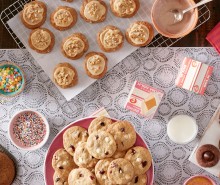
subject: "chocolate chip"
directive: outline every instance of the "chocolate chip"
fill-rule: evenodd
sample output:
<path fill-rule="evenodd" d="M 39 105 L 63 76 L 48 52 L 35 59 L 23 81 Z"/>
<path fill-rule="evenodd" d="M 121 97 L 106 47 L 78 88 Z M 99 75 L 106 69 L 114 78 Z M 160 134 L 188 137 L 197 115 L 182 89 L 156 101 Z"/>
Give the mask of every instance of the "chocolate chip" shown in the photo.
<path fill-rule="evenodd" d="M 207 151 L 203 153 L 203 159 L 208 162 L 212 161 L 213 160 L 215 156 L 214 155 L 211 151 Z"/>
<path fill-rule="evenodd" d="M 105 126 L 105 123 L 103 122 L 100 123 L 101 126 Z"/>
<path fill-rule="evenodd" d="M 55 156 L 55 160 L 58 160 L 57 156 Z"/>
<path fill-rule="evenodd" d="M 125 131 L 125 128 L 121 128 L 120 131 L 123 132 Z"/>
<path fill-rule="evenodd" d="M 92 155 L 92 160 L 94 158 Z"/>
<path fill-rule="evenodd" d="M 135 179 L 134 183 L 138 183 L 138 176 L 136 176 Z"/>
<path fill-rule="evenodd" d="M 80 132 L 77 137 L 79 138 L 81 134 Z"/>
<path fill-rule="evenodd" d="M 105 155 L 108 155 L 109 154 L 108 150 L 106 153 L 105 151 Z"/>
<path fill-rule="evenodd" d="M 94 178 L 93 175 L 92 177 L 91 175 L 90 178 L 93 182 Z"/>
<path fill-rule="evenodd" d="M 83 173 L 82 175 L 80 172 L 79 177 L 83 177 Z"/>
<path fill-rule="evenodd" d="M 98 135 L 95 136 L 96 140 L 100 137 Z"/>
<path fill-rule="evenodd" d="M 106 171 L 103 170 L 99 171 L 99 173 L 103 175 L 105 172 Z"/>
<path fill-rule="evenodd" d="M 131 150 L 133 151 L 131 151 L 133 155 L 137 152 L 133 149 Z"/>
<path fill-rule="evenodd" d="M 123 171 L 119 166 L 119 173 L 123 173 Z"/>
<path fill-rule="evenodd" d="M 60 180 L 60 178 L 56 178 L 55 182 L 59 182 Z"/>
<path fill-rule="evenodd" d="M 110 171 L 110 174 L 112 174 L 112 171 Z"/>
<path fill-rule="evenodd" d="M 147 161 L 144 161 L 141 163 L 143 168 L 147 165 Z"/>
<path fill-rule="evenodd" d="M 74 151 L 75 151 L 75 147 L 72 145 L 70 145 L 70 148 Z"/>
<path fill-rule="evenodd" d="M 61 165 L 59 168 L 60 169 L 64 169 Z"/>

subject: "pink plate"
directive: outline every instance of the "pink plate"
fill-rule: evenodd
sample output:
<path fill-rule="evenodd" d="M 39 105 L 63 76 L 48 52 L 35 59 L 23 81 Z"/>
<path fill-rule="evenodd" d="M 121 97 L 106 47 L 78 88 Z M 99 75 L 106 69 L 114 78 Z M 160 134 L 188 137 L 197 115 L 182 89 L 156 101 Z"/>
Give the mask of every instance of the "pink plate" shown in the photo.
<path fill-rule="evenodd" d="M 44 168 L 44 173 L 45 181 L 47 185 L 53 185 L 53 178 L 54 170 L 52 167 L 52 159 L 53 155 L 59 148 L 63 148 L 63 133 L 70 127 L 74 125 L 75 126 L 80 126 L 86 128 L 87 130 L 90 123 L 94 118 L 85 118 L 71 123 L 62 130 L 60 132 L 54 139 L 51 144 L 49 148 L 45 159 Z M 152 164 L 150 168 L 147 173 L 148 178 L 148 182 L 147 185 L 153 185 L 154 173 L 154 169 L 153 162 L 152 160 Z M 148 148 L 147 144 L 144 141 L 137 133 L 137 139 L 135 145 L 136 146 L 140 146 Z M 115 119 L 112 120 L 115 121 Z"/>

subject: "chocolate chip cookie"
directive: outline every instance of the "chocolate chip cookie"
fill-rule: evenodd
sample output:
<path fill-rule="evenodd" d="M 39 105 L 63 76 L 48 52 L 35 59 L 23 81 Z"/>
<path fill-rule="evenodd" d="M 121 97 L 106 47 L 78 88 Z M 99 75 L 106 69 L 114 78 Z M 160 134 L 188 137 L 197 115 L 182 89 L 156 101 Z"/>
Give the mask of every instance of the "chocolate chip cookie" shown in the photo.
<path fill-rule="evenodd" d="M 96 131 L 98 132 L 93 132 L 89 137 L 87 141 L 87 148 L 90 154 L 96 158 L 98 159 L 102 159 L 107 158 L 112 156 L 116 150 L 116 143 L 112 135 L 107 132 L 103 131 Z"/>
<path fill-rule="evenodd" d="M 74 126 L 69 128 L 64 132 L 63 137 L 63 143 L 64 147 L 68 153 L 72 155 L 73 157 L 74 155 L 75 149 L 79 143 L 80 142 L 86 142 L 89 135 L 88 134 L 87 130 L 85 128 L 78 126 Z"/>
<path fill-rule="evenodd" d="M 73 160 L 72 156 L 64 149 L 62 148 L 60 149 L 58 149 L 54 154 L 52 160 L 52 167 L 53 167 L 55 171 L 68 171 L 72 170 L 72 169 L 77 167 Z"/>
<path fill-rule="evenodd" d="M 95 173 L 97 180 L 98 181 L 100 185 L 109 185 L 113 184 L 109 181 L 107 174 L 107 172 L 109 165 L 113 160 L 112 158 L 109 158 L 101 160 L 96 164 L 95 169 Z"/>
<path fill-rule="evenodd" d="M 81 142 L 76 148 L 74 155 L 74 160 L 76 164 L 80 167 L 90 168 L 95 167 L 96 163 L 99 161 L 91 155 L 88 151 L 86 146 L 86 142 Z"/>
<path fill-rule="evenodd" d="M 134 128 L 131 124 L 130 122 L 126 121 L 118 121 L 111 125 L 108 130 L 110 134 L 112 134 L 116 142 L 117 146 L 117 150 L 119 151 L 123 151 L 128 149 L 134 145 L 136 141 L 136 133 Z"/>
<path fill-rule="evenodd" d="M 120 158 L 112 161 L 109 165 L 107 172 L 108 177 L 111 182 L 115 184 L 126 184 L 132 180 L 134 176 L 134 169 L 132 165 L 128 160 L 121 158 Z"/>
<path fill-rule="evenodd" d="M 125 156 L 125 159 L 129 160 L 132 164 L 135 170 L 135 174 L 140 175 L 146 173 L 147 171 L 151 166 L 152 162 L 152 158 L 150 153 L 148 149 L 147 149 L 143 147 L 138 146 L 134 147 L 129 150 L 128 151 Z"/>
<path fill-rule="evenodd" d="M 96 182 L 96 178 L 94 174 L 89 170 L 85 168 L 77 168 L 79 169 L 75 169 L 71 171 L 69 175 L 68 180 L 69 185 L 94 185 L 98 184 Z"/>
<path fill-rule="evenodd" d="M 107 130 L 109 126 L 110 125 L 112 124 L 112 120 L 111 119 L 104 116 L 100 116 L 100 117 L 95 118 L 90 124 L 88 128 L 88 130 L 89 134 L 93 133 L 93 132 L 101 130 L 102 131 L 107 131 Z"/>

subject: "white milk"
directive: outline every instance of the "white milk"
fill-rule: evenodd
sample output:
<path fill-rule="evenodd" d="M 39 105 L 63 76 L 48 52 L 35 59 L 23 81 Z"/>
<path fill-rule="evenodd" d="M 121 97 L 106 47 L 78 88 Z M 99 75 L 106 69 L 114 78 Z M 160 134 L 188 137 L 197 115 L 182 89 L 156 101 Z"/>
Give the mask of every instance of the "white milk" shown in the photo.
<path fill-rule="evenodd" d="M 198 132 L 198 127 L 195 119 L 189 116 L 185 115 L 177 115 L 170 120 L 167 126 L 167 133 L 170 139 L 174 142 L 180 144 L 185 144 L 191 142 L 196 136 Z"/>

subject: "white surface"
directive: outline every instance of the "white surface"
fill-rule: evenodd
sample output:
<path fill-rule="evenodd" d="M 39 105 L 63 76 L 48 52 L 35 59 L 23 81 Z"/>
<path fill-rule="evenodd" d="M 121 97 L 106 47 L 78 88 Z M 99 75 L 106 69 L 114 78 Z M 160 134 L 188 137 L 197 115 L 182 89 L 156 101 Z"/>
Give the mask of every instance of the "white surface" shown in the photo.
<path fill-rule="evenodd" d="M 206 131 L 205 131 L 203 136 L 198 144 L 193 151 L 190 157 L 189 158 L 190 161 L 195 164 L 199 166 L 210 173 L 218 177 L 219 177 L 220 169 L 220 160 L 215 166 L 208 168 L 204 168 L 200 166 L 197 162 L 196 157 L 196 152 L 197 148 L 198 148 L 203 145 L 207 144 L 211 144 L 217 147 L 218 148 L 220 137 L 219 139 L 220 127 L 219 121 L 220 109 L 220 104 L 219 106 L 211 120 L 208 125 Z"/>
<path fill-rule="evenodd" d="M 105 26 L 109 25 L 113 25 L 118 27 L 124 32 L 132 22 L 139 20 L 143 20 L 151 22 L 150 15 L 150 11 L 154 0 L 140 0 L 140 8 L 137 14 L 133 17 L 128 19 L 126 18 L 118 18 L 114 16 L 111 12 L 109 5 L 109 1 L 105 1 L 109 8 L 108 9 L 107 19 L 103 23 L 93 24 L 87 23 L 80 18 L 79 11 L 82 1 L 75 1 L 71 3 L 64 2 L 60 0 L 41 0 L 47 4 L 48 10 L 47 18 L 46 23 L 42 26 L 51 30 L 55 35 L 55 44 L 54 48 L 52 52 L 48 54 L 39 54 L 29 48 L 28 43 L 28 39 L 30 31 L 29 29 L 25 28 L 21 22 L 19 15 L 16 15 L 15 17 L 8 21 L 9 26 L 21 41 L 50 78 L 52 79 L 53 70 L 55 66 L 59 63 L 64 62 L 69 62 L 77 69 L 79 78 L 79 83 L 75 86 L 71 88 L 67 89 L 62 89 L 58 87 L 60 91 L 68 101 L 69 100 L 74 97 L 94 82 L 95 80 L 88 77 L 85 72 L 83 68 L 83 57 L 78 60 L 72 60 L 65 58 L 62 54 L 60 49 L 61 41 L 66 37 L 70 35 L 75 32 L 80 32 L 86 35 L 88 39 L 90 47 L 88 51 L 101 51 L 98 46 L 96 39 L 96 35 L 99 30 Z M 76 25 L 72 29 L 65 31 L 61 32 L 53 28 L 50 24 L 49 18 L 51 13 L 60 5 L 63 5 L 73 7 L 77 10 L 78 14 L 78 20 Z M 113 53 L 105 53 L 109 61 L 108 65 L 108 69 L 110 69 L 131 53 L 137 49 L 137 48 L 130 45 L 125 41 L 124 46 L 121 50 Z"/>
<path fill-rule="evenodd" d="M 198 127 L 194 118 L 191 117 L 186 115 L 180 115 L 173 117 L 169 122 L 167 126 L 167 133 L 170 139 L 174 142 L 180 144 L 185 144 L 193 140 L 196 136 L 198 132 Z"/>

